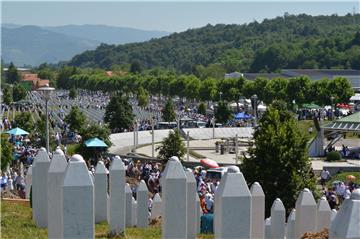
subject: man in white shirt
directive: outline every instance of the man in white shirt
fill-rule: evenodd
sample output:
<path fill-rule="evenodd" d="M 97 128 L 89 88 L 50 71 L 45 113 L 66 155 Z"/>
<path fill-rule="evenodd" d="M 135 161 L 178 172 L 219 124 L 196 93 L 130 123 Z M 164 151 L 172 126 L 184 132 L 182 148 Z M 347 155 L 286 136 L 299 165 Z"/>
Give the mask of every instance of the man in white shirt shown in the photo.
<path fill-rule="evenodd" d="M 328 181 L 330 177 L 330 174 L 328 170 L 323 169 L 320 176 L 321 176 L 321 184 L 324 188 L 326 181 Z"/>

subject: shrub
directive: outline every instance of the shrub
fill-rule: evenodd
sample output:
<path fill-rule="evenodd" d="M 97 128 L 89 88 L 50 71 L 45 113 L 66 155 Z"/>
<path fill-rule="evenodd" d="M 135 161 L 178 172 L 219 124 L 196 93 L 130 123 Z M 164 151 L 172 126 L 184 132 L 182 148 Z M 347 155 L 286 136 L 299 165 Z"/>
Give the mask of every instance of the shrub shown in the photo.
<path fill-rule="evenodd" d="M 326 156 L 326 161 L 337 161 L 341 160 L 341 155 L 340 153 L 336 151 L 331 151 L 333 152 L 329 152 Z"/>

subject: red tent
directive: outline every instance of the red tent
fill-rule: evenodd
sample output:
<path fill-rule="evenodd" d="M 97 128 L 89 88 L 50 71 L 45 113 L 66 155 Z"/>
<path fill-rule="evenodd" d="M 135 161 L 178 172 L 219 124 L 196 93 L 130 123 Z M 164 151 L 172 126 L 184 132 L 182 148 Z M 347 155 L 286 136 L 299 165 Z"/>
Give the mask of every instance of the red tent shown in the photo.
<path fill-rule="evenodd" d="M 201 158 L 200 163 L 207 167 L 212 168 L 218 168 L 219 166 L 217 162 L 213 160 L 209 159 L 205 158 L 207 159 L 202 159 Z"/>

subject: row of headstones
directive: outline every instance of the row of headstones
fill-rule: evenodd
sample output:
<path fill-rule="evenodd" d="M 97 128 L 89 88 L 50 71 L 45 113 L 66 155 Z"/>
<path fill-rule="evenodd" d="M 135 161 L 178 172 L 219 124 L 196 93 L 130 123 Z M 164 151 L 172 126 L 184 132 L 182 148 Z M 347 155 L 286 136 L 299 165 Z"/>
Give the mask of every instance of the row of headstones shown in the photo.
<path fill-rule="evenodd" d="M 108 220 L 111 234 L 120 234 L 124 232 L 126 226 L 148 227 L 147 187 L 143 180 L 139 185 L 137 193 L 137 203 L 133 198 L 130 188 L 125 182 L 125 168 L 120 158 L 115 158 L 110 168 L 110 195 L 107 194 L 107 181 L 106 170 L 102 163 L 98 164 L 94 179 L 89 174 L 85 163 L 80 155 L 73 156 L 67 164 L 60 150 L 55 151 L 51 164 L 45 150 L 41 150 L 36 158 L 33 170 L 33 207 L 34 219 L 39 227 L 48 227 L 49 233 L 49 238 L 67 238 L 94 237 L 94 223 Z M 276 199 L 271 209 L 271 218 L 264 220 L 265 196 L 259 183 L 254 183 L 249 190 L 242 174 L 237 167 L 232 167 L 223 177 L 215 196 L 214 229 L 216 238 L 286 238 L 299 238 L 306 232 L 319 231 L 324 228 L 330 228 L 330 238 L 355 238 L 360 237 L 358 226 L 360 222 L 360 190 L 356 190 L 349 199 L 345 201 L 335 217 L 335 211 L 331 211 L 324 197 L 316 204 L 311 192 L 307 188 L 302 191 L 296 203 L 296 207 L 289 216 L 287 225 L 285 222 L 285 209 L 280 199 Z M 195 238 L 199 230 L 200 207 L 196 189 L 196 182 L 192 172 L 185 172 L 180 162 L 176 157 L 172 157 L 167 164 L 161 180 L 162 188 L 162 202 L 158 194 L 154 199 L 153 212 L 153 217 L 158 214 L 162 216 L 162 238 Z M 46 187 L 48 192 L 43 192 Z"/>
<path fill-rule="evenodd" d="M 120 157 L 115 157 L 109 171 L 109 196 L 107 192 L 107 173 L 103 162 L 98 163 L 94 176 L 88 171 L 85 162 L 79 154 L 71 157 L 68 164 L 62 151 L 58 148 L 54 153 L 51 161 L 46 151 L 43 147 L 38 154 L 28 176 L 28 185 L 32 185 L 33 218 L 37 226 L 41 228 L 48 228 L 48 238 L 94 238 L 94 223 L 108 221 L 110 228 L 110 234 L 123 234 L 126 227 L 136 226 L 140 228 L 145 228 L 149 225 L 148 204 L 148 190 L 145 182 L 141 181 L 137 189 L 137 201 L 133 198 L 130 186 L 125 183 L 125 167 Z M 183 215 L 188 215 L 187 228 L 193 228 L 187 232 L 193 235 L 188 237 L 193 239 L 200 230 L 200 203 L 196 191 L 196 182 L 192 172 L 187 172 L 186 189 L 189 195 L 195 195 L 188 198 L 190 207 L 185 207 L 188 211 Z M 162 202 L 160 195 L 156 194 L 153 201 L 151 219 L 158 218 L 163 215 Z"/>

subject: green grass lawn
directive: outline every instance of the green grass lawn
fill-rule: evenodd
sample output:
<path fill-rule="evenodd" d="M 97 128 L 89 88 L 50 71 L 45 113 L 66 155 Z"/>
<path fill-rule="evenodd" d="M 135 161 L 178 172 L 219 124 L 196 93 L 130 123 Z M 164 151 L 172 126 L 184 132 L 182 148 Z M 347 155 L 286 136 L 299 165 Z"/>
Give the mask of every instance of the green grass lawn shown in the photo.
<path fill-rule="evenodd" d="M 47 238 L 47 230 L 37 228 L 31 217 L 31 208 L 23 205 L 1 201 L 1 238 L 4 239 L 38 239 Z M 127 228 L 125 232 L 125 237 L 112 237 L 115 238 L 138 239 L 156 239 L 161 238 L 161 230 L 159 226 L 152 226 L 146 229 L 132 228 Z M 95 229 L 95 238 L 108 238 L 108 223 L 103 223 L 101 224 L 96 224 Z M 214 235 L 199 235 L 198 238 L 201 239 L 212 239 Z"/>
<path fill-rule="evenodd" d="M 345 172 L 343 173 L 337 174 L 332 176 L 331 180 L 329 180 L 326 184 L 327 187 L 331 187 L 332 186 L 332 182 L 337 180 L 345 182 L 347 181 L 346 177 L 349 175 L 354 175 L 356 178 L 355 183 L 359 185 L 360 185 L 360 172 Z"/>

